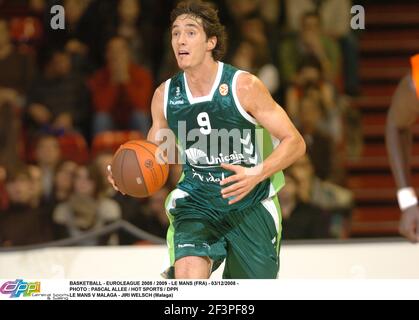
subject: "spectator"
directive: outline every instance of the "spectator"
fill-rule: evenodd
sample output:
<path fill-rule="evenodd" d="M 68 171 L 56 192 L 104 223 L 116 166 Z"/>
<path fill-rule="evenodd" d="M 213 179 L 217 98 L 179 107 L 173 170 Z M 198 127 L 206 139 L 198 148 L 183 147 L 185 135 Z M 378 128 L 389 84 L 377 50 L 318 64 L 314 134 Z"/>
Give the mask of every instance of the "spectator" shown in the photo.
<path fill-rule="evenodd" d="M 328 214 L 330 223 L 329 228 L 330 235 L 336 238 L 348 238 L 348 225 L 353 205 L 353 196 L 351 191 L 335 184 L 323 180 L 316 176 L 313 166 L 309 157 L 306 155 L 299 159 L 295 164 L 290 167 L 289 172 L 298 180 L 298 186 L 299 196 L 302 201 L 318 207 Z"/>
<path fill-rule="evenodd" d="M 46 0 L 29 0 L 29 1 L 28 5 L 31 12 L 36 13 L 41 16 L 46 10 L 47 7 Z"/>
<path fill-rule="evenodd" d="M 42 175 L 42 191 L 43 189 L 42 201 L 48 202 L 52 199 L 53 195 L 53 188 L 55 172 L 57 166 L 61 159 L 61 152 L 59 143 L 58 139 L 54 136 L 50 135 L 43 135 L 38 139 L 35 150 L 35 159 L 37 166 L 41 169 Z"/>
<path fill-rule="evenodd" d="M 50 22 L 48 20 L 46 30 L 49 31 L 47 35 L 47 43 L 55 47 L 60 47 L 65 48 L 67 52 L 74 56 L 76 56 L 80 59 L 86 59 L 89 53 L 89 49 L 88 45 L 90 38 L 91 29 L 86 26 L 83 22 L 86 11 L 92 1 L 90 0 L 63 0 L 62 4 L 64 8 L 65 16 L 65 29 L 54 30 L 49 26 Z"/>
<path fill-rule="evenodd" d="M 283 13 L 283 0 L 261 0 L 260 3 L 260 11 L 261 15 L 266 23 L 272 28 L 270 29 L 274 29 L 280 26 L 281 22 L 281 16 Z"/>
<path fill-rule="evenodd" d="M 6 20 L 0 19 L 0 97 L 0 101 L 7 101 L 15 107 L 23 107 L 26 96 L 26 92 L 34 74 L 34 64 L 32 60 L 29 56 L 17 52 L 11 41 L 9 33 L 9 27 Z"/>
<path fill-rule="evenodd" d="M 40 207 L 43 193 L 42 172 L 40 168 L 38 166 L 34 165 L 28 165 L 27 168 L 29 172 L 31 178 L 32 184 L 32 205 L 35 209 L 36 208 Z"/>
<path fill-rule="evenodd" d="M 53 48 L 55 49 L 47 49 L 41 55 L 42 74 L 38 78 L 32 85 L 30 92 L 27 111 L 28 121 L 28 125 L 32 134 L 42 131 L 47 132 L 70 132 L 76 129 L 88 137 L 89 131 L 89 105 L 88 92 L 81 77 L 72 71 L 72 67 L 69 54 L 62 50 Z"/>
<path fill-rule="evenodd" d="M 282 239 L 304 239 L 325 238 L 329 237 L 328 223 L 329 223 L 327 215 L 325 215 L 319 207 L 308 202 L 302 202 L 298 194 L 299 186 L 298 181 L 291 173 L 285 173 L 286 184 L 285 185 L 278 194 L 281 205 L 282 219 Z"/>
<path fill-rule="evenodd" d="M 77 168 L 77 165 L 74 161 L 64 160 L 57 166 L 54 178 L 54 204 L 56 205 L 61 202 L 67 201 L 71 195 L 73 190 L 73 181 L 75 173 Z"/>
<path fill-rule="evenodd" d="M 116 192 L 115 191 L 112 187 L 107 181 L 107 175 L 108 171 L 107 167 L 112 164 L 113 157 L 113 153 L 110 149 L 109 151 L 105 150 L 100 152 L 95 156 L 94 161 L 95 166 L 98 168 L 101 175 L 102 182 L 104 186 L 103 194 L 104 196 L 113 197 L 113 196 Z"/>
<path fill-rule="evenodd" d="M 0 246 L 20 246 L 33 244 L 51 241 L 53 238 L 52 229 L 46 217 L 39 208 L 33 206 L 34 202 L 33 182 L 27 167 L 19 167 L 13 172 L 8 173 L 7 177 L 6 188 L 10 202 L 10 206 L 4 211 L 0 212 Z"/>
<path fill-rule="evenodd" d="M 5 185 L 6 175 L 6 169 L 5 171 L 4 167 L 0 166 L 0 212 L 5 210 L 7 209 L 9 205 L 9 201 L 8 196 Z"/>
<path fill-rule="evenodd" d="M 165 239 L 169 224 L 165 207 L 165 200 L 169 193 L 168 188 L 164 187 L 157 192 L 149 198 L 148 205 L 146 212 L 146 223 L 144 227 L 145 230 L 161 238 Z"/>
<path fill-rule="evenodd" d="M 0 100 L 0 167 L 2 167 L 7 171 L 11 171 L 20 161 L 20 155 L 23 150 L 23 144 L 21 141 L 21 125 L 19 117 L 16 114 L 15 109 L 12 104 Z"/>
<path fill-rule="evenodd" d="M 125 39 L 118 37 L 114 37 L 108 43 L 106 55 L 107 61 L 106 67 L 97 71 L 91 78 L 89 82 L 92 95 L 95 112 L 93 124 L 93 130 L 95 134 L 101 132 L 118 128 L 125 129 L 129 128 L 141 131 L 146 136 L 150 126 L 150 105 L 153 85 L 153 81 L 150 73 L 140 66 L 132 62 L 128 45 Z"/>
<path fill-rule="evenodd" d="M 340 50 L 336 42 L 324 34 L 321 28 L 320 19 L 318 15 L 314 12 L 306 12 L 301 19 L 301 27 L 299 31 L 296 35 L 286 39 L 280 44 L 279 55 L 279 61 L 281 78 L 285 84 L 289 84 L 295 81 L 296 79 L 298 65 L 308 56 L 314 55 L 320 62 L 323 74 L 325 78 L 333 83 L 337 83 L 338 78 L 340 75 Z"/>
<path fill-rule="evenodd" d="M 42 210 L 46 214 L 50 221 L 53 226 L 54 235 L 54 239 L 59 239 L 67 235 L 67 231 L 65 227 L 55 224 L 53 220 L 53 213 L 56 206 L 61 203 L 67 201 L 70 197 L 72 193 L 73 189 L 73 182 L 75 173 L 77 165 L 74 161 L 64 160 L 60 161 L 56 168 L 54 175 L 52 195 L 48 199 L 44 199 L 41 203 Z"/>
<path fill-rule="evenodd" d="M 302 97 L 311 89 L 317 89 L 320 94 L 320 98 L 321 102 L 325 107 L 327 114 L 336 114 L 337 105 L 336 92 L 333 84 L 324 79 L 320 63 L 317 58 L 313 56 L 309 56 L 300 63 L 294 82 L 287 88 L 286 97 L 286 104 L 287 112 L 294 122 L 298 121 L 298 110 Z"/>
<path fill-rule="evenodd" d="M 268 52 L 270 48 L 268 44 L 268 41 L 265 24 L 260 15 L 256 13 L 253 13 L 243 18 L 240 24 L 241 37 L 254 43 L 259 47 Z M 270 57 L 268 53 L 269 59 Z"/>
<path fill-rule="evenodd" d="M 308 153 L 312 159 L 316 175 L 324 180 L 328 179 L 332 179 L 336 171 L 335 157 L 335 147 L 331 133 L 324 129 L 325 125 L 323 124 L 328 121 L 325 116 L 325 110 L 318 98 L 306 94 L 300 102 L 298 118 L 300 131 L 303 136 L 306 143 Z"/>
<path fill-rule="evenodd" d="M 263 46 L 268 48 L 270 60 L 276 61 L 279 35 L 282 28 L 280 27 L 283 13 L 283 0 L 228 0 L 226 1 L 220 0 L 216 3 L 225 5 L 225 10 L 219 10 L 229 13 L 223 20 L 227 23 L 227 34 L 234 35 L 228 40 L 233 53 L 240 43 L 240 39 L 250 40 L 253 41 L 259 39 L 267 43 Z M 279 67 L 274 62 L 275 68 Z"/>
<path fill-rule="evenodd" d="M 45 0 L 26 0 L 26 5 L 17 5 L 15 13 L 10 14 L 10 28 L 12 41 L 15 44 L 19 51 L 29 53 L 30 55 L 35 54 L 37 49 L 44 39 L 45 19 L 50 19 L 50 12 L 46 10 L 46 5 Z M 11 3 L 12 1 L 5 1 Z M 16 3 L 19 1 L 14 1 Z"/>
<path fill-rule="evenodd" d="M 263 82 L 268 84 L 268 88 L 273 95 L 275 99 L 282 99 L 281 94 L 283 94 L 283 86 L 282 79 L 280 77 L 278 66 L 276 58 L 278 55 L 277 51 L 278 49 L 278 41 L 280 32 L 280 28 L 272 25 L 266 21 L 266 15 L 263 15 L 264 8 L 269 7 L 270 0 L 263 1 L 259 1 L 261 10 L 260 14 L 247 16 L 241 26 L 242 35 L 247 39 L 255 43 L 258 49 L 260 57 L 263 57 L 262 61 L 264 61 L 263 66 L 261 66 L 257 75 L 258 75 Z M 271 14 L 275 16 L 275 12 Z"/>
<path fill-rule="evenodd" d="M 274 95 L 279 87 L 279 74 L 277 69 L 271 62 L 269 56 L 268 48 L 259 46 L 255 42 L 244 40 L 239 45 L 232 58 L 232 62 L 237 68 L 256 74 L 266 86 L 272 95 Z"/>
<path fill-rule="evenodd" d="M 237 20 L 241 20 L 245 17 L 252 13 L 257 12 L 258 12 L 260 5 L 258 0 L 227 0 L 227 5 L 230 12 L 233 17 L 233 19 Z"/>
<path fill-rule="evenodd" d="M 286 0 L 288 29 L 294 32 L 298 31 L 300 27 L 299 22 L 304 13 L 310 11 L 315 11 L 319 13 L 324 34 L 338 42 L 343 56 L 343 73 L 345 88 L 345 93 L 349 95 L 356 95 L 359 91 L 358 64 L 358 41 L 350 26 L 351 14 L 351 0 L 324 0 L 320 1 L 314 0 Z"/>
<path fill-rule="evenodd" d="M 116 192 L 108 182 L 107 177 L 108 171 L 107 166 L 112 163 L 113 153 L 109 152 L 102 152 L 97 155 L 94 161 L 95 164 L 100 170 L 103 183 L 106 187 L 104 191 L 103 195 L 117 202 L 121 209 L 121 217 L 122 219 L 131 223 L 141 229 L 145 229 L 147 226 L 144 213 L 147 199 L 140 199 L 124 195 L 118 192 Z M 131 235 L 125 232 L 119 232 L 119 243 L 122 245 L 130 245 L 138 241 L 138 238 Z"/>
<path fill-rule="evenodd" d="M 125 38 L 128 42 L 133 62 L 139 65 L 146 66 L 149 70 L 151 67 L 151 51 L 150 53 L 151 45 L 145 45 L 151 42 L 150 38 L 153 34 L 145 20 L 142 14 L 142 8 L 140 0 L 120 0 L 117 4 L 117 20 L 112 27 L 111 36 L 116 35 Z"/>
<path fill-rule="evenodd" d="M 251 21 L 254 17 L 261 18 L 260 11 L 260 1 L 256 0 L 227 0 L 225 5 L 229 16 L 224 19 L 226 22 L 227 34 L 236 35 L 229 40 L 229 47 L 233 48 L 233 52 L 238 45 L 241 39 L 249 39 L 243 30 L 246 29 L 246 20 L 250 19 Z M 259 30 L 250 30 L 250 38 L 255 35 L 259 34 Z"/>
<path fill-rule="evenodd" d="M 116 12 L 115 7 L 115 3 L 120 1 L 80 0 L 64 0 L 64 7 L 66 14 L 66 21 L 72 26 L 63 31 L 64 35 L 54 32 L 57 42 L 65 45 L 66 51 L 70 53 L 77 68 L 77 70 L 81 70 L 85 74 L 89 74 L 93 72 L 103 65 L 104 61 L 103 53 L 109 36 L 105 30 L 106 26 L 110 25 L 114 19 Z"/>
<path fill-rule="evenodd" d="M 89 230 L 99 229 L 104 226 L 121 218 L 121 213 L 120 208 L 116 202 L 101 195 L 105 187 L 98 168 L 93 165 L 87 166 L 79 166 L 76 171 L 73 188 L 73 192 L 69 199 L 56 207 L 53 213 L 53 219 L 56 224 L 65 228 L 67 235 L 72 237 L 80 235 Z M 117 245 L 119 242 L 115 233 L 110 236 L 107 236 L 100 239 L 91 239 L 83 241 L 81 245 L 91 245 L 108 244 Z"/>
<path fill-rule="evenodd" d="M 19 120 L 15 114 L 13 106 L 8 102 L 2 101 L 0 100 L 0 210 L 8 208 L 8 197 L 5 186 L 4 184 L 7 176 L 7 172 L 13 171 L 20 162 L 19 155 L 19 149 L 20 145 L 19 138 L 20 124 Z"/>

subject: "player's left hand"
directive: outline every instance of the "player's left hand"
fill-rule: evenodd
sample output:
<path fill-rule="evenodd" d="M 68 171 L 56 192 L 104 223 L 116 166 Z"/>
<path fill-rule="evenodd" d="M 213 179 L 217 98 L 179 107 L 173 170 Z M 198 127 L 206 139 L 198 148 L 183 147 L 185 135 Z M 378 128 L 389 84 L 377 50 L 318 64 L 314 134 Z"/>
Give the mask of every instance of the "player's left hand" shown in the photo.
<path fill-rule="evenodd" d="M 235 172 L 235 174 L 227 178 L 223 179 L 220 183 L 221 186 L 234 182 L 233 184 L 221 190 L 223 198 L 235 197 L 231 200 L 227 204 L 231 205 L 239 201 L 252 191 L 255 186 L 262 181 L 260 171 L 258 167 L 248 168 L 241 166 L 222 163 L 221 166 L 223 168 Z"/>
<path fill-rule="evenodd" d="M 116 191 L 120 192 L 122 193 L 121 194 L 125 195 L 125 193 L 121 192 L 118 188 L 116 185 L 115 181 L 113 177 L 111 169 L 111 165 L 108 165 L 107 168 L 108 171 L 107 178 L 108 181 Z"/>

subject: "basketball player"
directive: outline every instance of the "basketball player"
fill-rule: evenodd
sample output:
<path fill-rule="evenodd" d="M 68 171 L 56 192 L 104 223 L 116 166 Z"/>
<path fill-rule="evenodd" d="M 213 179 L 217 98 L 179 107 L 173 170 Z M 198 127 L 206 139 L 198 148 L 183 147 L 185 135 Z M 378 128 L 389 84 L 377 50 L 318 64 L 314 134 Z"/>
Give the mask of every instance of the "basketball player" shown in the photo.
<path fill-rule="evenodd" d="M 419 110 L 419 54 L 411 58 L 412 71 L 401 80 L 392 99 L 391 105 L 388 112 L 386 128 L 386 144 L 392 170 L 398 190 L 397 195 L 399 206 L 402 212 L 399 228 L 401 234 L 414 243 L 419 242 L 419 213 L 418 200 L 414 188 L 411 184 L 410 154 L 412 138 L 412 128 L 418 116 Z"/>
<path fill-rule="evenodd" d="M 156 90 L 152 103 L 153 124 L 146 139 L 159 144 L 157 136 L 162 129 L 170 128 L 176 135 L 185 160 L 182 177 L 177 187 L 166 200 L 166 207 L 171 225 L 167 237 L 172 267 L 164 274 L 168 277 L 206 279 L 226 258 L 223 278 L 276 278 L 279 266 L 279 249 L 281 225 L 280 209 L 276 194 L 284 183 L 282 171 L 305 153 L 305 142 L 281 107 L 275 103 L 268 91 L 258 78 L 219 61 L 223 55 L 225 47 L 225 33 L 215 10 L 207 2 L 193 1 L 180 3 L 171 13 L 171 44 L 179 66 L 183 71 L 165 82 Z M 212 134 L 221 130 L 228 134 L 238 129 L 241 134 L 238 147 L 231 143 L 231 139 L 214 139 Z M 179 133 L 183 125 L 187 132 L 194 132 L 196 138 L 191 141 L 183 139 Z M 272 152 L 262 161 L 262 143 L 257 141 L 261 129 L 263 138 L 263 152 Z M 281 141 L 274 150 L 271 136 Z M 197 141 L 209 142 L 200 145 Z"/>

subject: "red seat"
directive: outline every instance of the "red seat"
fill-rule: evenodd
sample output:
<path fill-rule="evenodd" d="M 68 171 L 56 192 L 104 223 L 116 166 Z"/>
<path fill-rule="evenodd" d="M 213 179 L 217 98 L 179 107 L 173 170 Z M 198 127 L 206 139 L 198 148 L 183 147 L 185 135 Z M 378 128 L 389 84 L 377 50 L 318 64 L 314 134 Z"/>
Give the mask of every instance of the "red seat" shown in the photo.
<path fill-rule="evenodd" d="M 118 149 L 120 145 L 128 141 L 133 140 L 138 140 L 145 139 L 141 132 L 135 131 L 107 131 L 97 134 L 94 138 L 92 144 L 91 156 L 94 157 L 102 152 L 109 152 L 114 153 Z"/>

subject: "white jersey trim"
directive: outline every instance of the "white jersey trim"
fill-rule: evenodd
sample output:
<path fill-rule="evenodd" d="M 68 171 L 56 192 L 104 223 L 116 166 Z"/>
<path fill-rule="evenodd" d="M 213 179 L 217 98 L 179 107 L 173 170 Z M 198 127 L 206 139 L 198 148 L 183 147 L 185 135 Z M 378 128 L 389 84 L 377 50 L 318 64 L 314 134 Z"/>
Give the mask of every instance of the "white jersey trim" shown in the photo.
<path fill-rule="evenodd" d="M 218 69 L 215 81 L 214 81 L 210 94 L 200 97 L 193 97 L 191 92 L 189 88 L 185 72 L 183 74 L 185 86 L 185 90 L 190 104 L 194 104 L 204 102 L 208 102 L 212 100 L 215 92 L 220 83 L 223 71 L 224 63 L 220 62 L 218 62 Z"/>
<path fill-rule="evenodd" d="M 254 118 L 248 113 L 245 110 L 242 106 L 238 98 L 237 93 L 237 82 L 238 76 L 242 73 L 244 73 L 244 71 L 240 70 L 238 70 L 235 74 L 233 78 L 232 85 L 233 97 L 237 108 L 241 115 L 247 120 L 255 125 L 259 125 L 259 124 L 255 118 Z"/>
<path fill-rule="evenodd" d="M 169 212 L 172 209 L 176 207 L 176 200 L 189 196 L 189 193 L 186 192 L 180 189 L 175 189 L 171 192 L 170 197 L 165 210 Z"/>
<path fill-rule="evenodd" d="M 167 117 L 168 99 L 169 91 L 170 87 L 171 79 L 169 79 L 165 82 L 164 97 L 164 116 L 167 121 Z"/>
<path fill-rule="evenodd" d="M 170 214 L 170 210 L 176 207 L 176 200 L 183 198 L 189 197 L 189 193 L 186 192 L 177 188 L 176 188 L 168 195 L 169 199 L 165 205 L 166 213 L 168 215 Z M 164 257 L 164 263 L 162 269 L 164 270 L 161 274 L 162 277 L 167 279 L 168 277 L 167 272 L 168 268 L 167 266 L 171 267 L 170 260 L 170 253 Z M 168 238 L 166 242 L 168 248 L 168 252 L 175 249 L 171 246 L 171 244 Z"/>
<path fill-rule="evenodd" d="M 280 140 L 274 136 L 272 135 L 270 135 L 273 147 L 272 153 L 277 148 L 280 143 Z M 270 186 L 269 197 L 271 197 L 273 196 L 277 193 L 276 190 L 275 186 L 274 186 L 272 181 L 270 181 Z"/>
<path fill-rule="evenodd" d="M 277 208 L 272 198 L 267 198 L 261 202 L 262 204 L 270 214 L 274 220 L 275 226 L 277 233 L 279 232 L 279 213 Z"/>

